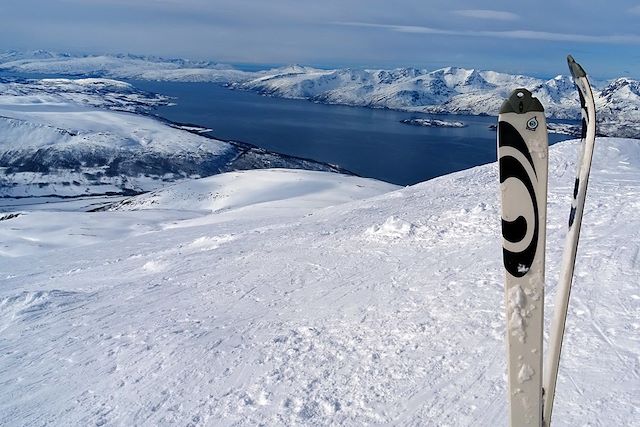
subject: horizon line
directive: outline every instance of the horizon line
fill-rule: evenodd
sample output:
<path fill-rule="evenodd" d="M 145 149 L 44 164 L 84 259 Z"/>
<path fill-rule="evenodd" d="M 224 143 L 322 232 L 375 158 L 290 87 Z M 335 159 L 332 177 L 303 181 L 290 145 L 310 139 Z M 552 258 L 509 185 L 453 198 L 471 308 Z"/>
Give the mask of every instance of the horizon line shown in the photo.
<path fill-rule="evenodd" d="M 0 49 L 0 54 L 15 53 L 21 54 L 43 52 L 55 55 L 60 55 L 63 61 L 64 55 L 74 58 L 109 56 L 113 57 L 126 56 L 172 61 L 178 60 L 196 62 L 209 62 L 216 65 L 228 65 L 240 71 L 250 72 L 267 71 L 271 69 L 292 66 L 310 67 L 328 71 L 349 69 L 370 71 L 379 70 L 413 69 L 430 72 L 436 71 L 447 68 L 455 68 L 469 70 L 476 70 L 480 72 L 488 71 L 550 80 L 558 76 L 566 76 L 570 73 L 527 73 L 511 71 L 505 71 L 503 67 L 497 68 L 484 68 L 472 66 L 463 66 L 450 64 L 433 68 L 409 65 L 377 65 L 373 64 L 343 63 L 339 61 L 333 63 L 327 62 L 262 62 L 240 61 L 219 61 L 210 57 L 202 57 L 197 59 L 181 56 L 109 51 L 98 52 L 94 51 L 72 50 L 62 51 L 43 49 Z M 619 78 L 630 78 L 634 80 L 640 80 L 640 76 L 633 77 L 631 71 L 626 70 L 616 75 L 606 77 L 590 75 L 593 80 L 613 80 Z M 36 62 L 39 58 L 30 58 Z M 40 74 L 36 72 L 30 74 Z M 8 70 L 0 70 L 6 72 Z"/>

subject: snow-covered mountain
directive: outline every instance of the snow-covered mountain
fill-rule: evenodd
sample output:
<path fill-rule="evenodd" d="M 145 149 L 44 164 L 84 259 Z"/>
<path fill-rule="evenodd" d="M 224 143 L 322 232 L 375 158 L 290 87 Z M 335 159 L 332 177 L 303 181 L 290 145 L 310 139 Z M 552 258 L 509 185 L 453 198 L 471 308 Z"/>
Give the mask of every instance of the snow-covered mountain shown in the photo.
<path fill-rule="evenodd" d="M 438 113 L 481 114 L 496 115 L 504 99 L 517 87 L 527 87 L 542 101 L 549 117 L 559 119 L 577 119 L 579 115 L 577 92 L 568 76 L 558 76 L 548 81 L 531 77 L 449 67 L 434 71 L 403 69 L 389 71 L 383 70 L 306 70 L 296 74 L 278 73 L 235 84 L 236 87 L 254 90 L 267 94 L 284 97 L 308 99 L 319 102 Z M 598 113 L 599 132 L 603 134 L 636 137 L 640 136 L 640 82 L 625 78 L 621 78 L 610 82 L 600 89 L 595 90 Z"/>
<path fill-rule="evenodd" d="M 128 55 L 93 55 L 77 56 L 61 53 L 56 53 L 39 50 L 26 52 L 14 51 L 0 53 L 0 70 L 10 70 L 23 73 L 57 74 L 74 76 L 105 77 L 128 79 L 159 80 L 168 81 L 201 81 L 225 83 L 231 81 L 242 81 L 245 75 L 251 75 L 227 65 L 214 63 L 207 61 L 193 61 L 186 59 L 169 59 L 150 56 Z"/>
<path fill-rule="evenodd" d="M 332 174 L 284 170 L 250 171 L 185 182 L 113 205 L 110 212 L 66 212 L 52 206 L 6 208 L 0 219 L 0 425 L 36 425 L 410 425 L 493 426 L 506 424 L 505 329 L 497 166 L 492 163 L 401 189 L 375 181 Z M 640 341 L 637 334 L 640 305 L 640 140 L 597 138 L 553 418 L 554 426 L 637 424 Z M 546 320 L 550 320 L 574 178 L 578 140 L 556 144 L 550 148 Z"/>
<path fill-rule="evenodd" d="M 628 135 L 636 137 L 640 132 L 640 81 L 624 78 L 618 78 L 611 82 L 600 91 L 596 100 L 597 114 L 602 118 L 599 131 L 605 134 L 613 134 Z"/>
<path fill-rule="evenodd" d="M 66 79 L 62 78 L 50 79 L 23 79 L 0 77 L 0 107 L 13 105 L 25 107 L 30 104 L 42 106 L 66 103 L 71 103 L 91 107 L 121 111 L 144 113 L 157 106 L 170 104 L 170 99 L 163 95 L 142 91 L 125 82 L 110 79 L 94 78 Z"/>
<path fill-rule="evenodd" d="M 202 177 L 233 170 L 273 167 L 302 168 L 312 170 L 339 171 L 339 168 L 309 160 L 272 153 L 243 143 L 221 141 L 190 132 L 148 116 L 129 112 L 143 113 L 155 105 L 168 102 L 165 97 L 138 91 L 129 84 L 112 80 L 92 78 L 88 79 L 0 80 L 0 197 L 20 197 L 44 195 L 73 196 L 92 194 L 127 194 L 153 190 L 169 182 L 188 177 Z"/>
<path fill-rule="evenodd" d="M 125 55 L 115 56 L 74 56 L 39 51 L 30 53 L 10 52 L 0 56 L 0 70 L 16 72 L 65 74 L 135 79 L 189 81 L 209 81 L 280 97 L 309 99 L 316 102 L 439 113 L 480 114 L 496 115 L 502 102 L 512 90 L 518 87 L 528 87 L 544 104 L 549 117 L 560 119 L 577 119 L 579 115 L 577 94 L 570 77 L 561 75 L 549 80 L 489 71 L 449 67 L 433 71 L 405 68 L 390 70 L 364 70 L 348 69 L 326 70 L 296 65 L 256 72 L 239 71 L 228 66 L 204 62 Z M 598 109 L 599 131 L 602 135 L 640 137 L 640 82 L 624 77 L 599 84 L 595 94 Z"/>

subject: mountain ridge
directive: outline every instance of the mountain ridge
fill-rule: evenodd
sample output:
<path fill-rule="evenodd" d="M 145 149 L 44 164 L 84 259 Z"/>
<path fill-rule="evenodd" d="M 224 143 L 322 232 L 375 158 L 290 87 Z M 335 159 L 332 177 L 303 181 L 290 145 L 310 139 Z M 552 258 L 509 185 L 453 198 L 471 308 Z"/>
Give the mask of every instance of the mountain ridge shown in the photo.
<path fill-rule="evenodd" d="M 321 69 L 297 64 L 254 72 L 244 71 L 209 61 L 194 61 L 135 55 L 76 56 L 39 51 L 35 54 L 24 53 L 0 54 L 0 69 L 6 72 L 67 74 L 79 76 L 97 76 L 113 78 L 193 82 L 208 82 L 225 85 L 231 88 L 255 91 L 265 95 L 309 100 L 324 103 L 445 114 L 496 115 L 502 102 L 514 88 L 525 87 L 532 91 L 545 106 L 549 119 L 579 119 L 577 94 L 568 75 L 559 75 L 548 80 L 524 75 L 455 67 L 445 67 L 431 71 L 417 68 L 373 69 Z M 640 81 L 623 76 L 602 82 L 593 80 L 600 135 L 640 138 Z"/>

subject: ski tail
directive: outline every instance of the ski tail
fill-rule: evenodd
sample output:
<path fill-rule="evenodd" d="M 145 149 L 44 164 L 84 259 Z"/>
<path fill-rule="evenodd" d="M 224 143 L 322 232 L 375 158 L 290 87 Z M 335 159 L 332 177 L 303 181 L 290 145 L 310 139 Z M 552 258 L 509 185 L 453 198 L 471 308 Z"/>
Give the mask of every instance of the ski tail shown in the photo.
<path fill-rule="evenodd" d="M 556 294 L 553 319 L 551 325 L 548 352 L 544 368 L 544 412 L 543 417 L 545 426 L 550 426 L 562 345 L 576 256 L 591 164 L 595 141 L 596 129 L 596 120 L 594 96 L 585 71 L 573 58 L 570 54 L 567 59 L 572 76 L 580 98 L 582 119 L 581 147 L 577 162 L 577 172 L 573 191 L 573 195 L 559 281 Z"/>
<path fill-rule="evenodd" d="M 540 426 L 542 422 L 542 354 L 547 189 L 548 159 L 548 137 L 543 105 L 527 89 L 516 89 L 504 103 L 500 111 L 497 135 L 502 214 L 503 257 L 505 272 L 505 298 L 507 325 L 506 336 L 507 347 L 510 419 L 510 426 Z"/>

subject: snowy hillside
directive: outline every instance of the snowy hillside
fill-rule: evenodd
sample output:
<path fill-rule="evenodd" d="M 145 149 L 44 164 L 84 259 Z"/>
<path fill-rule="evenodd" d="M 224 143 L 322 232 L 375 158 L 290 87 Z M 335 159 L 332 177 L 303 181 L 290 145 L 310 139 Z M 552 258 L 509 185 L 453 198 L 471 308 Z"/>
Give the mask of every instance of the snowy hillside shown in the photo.
<path fill-rule="evenodd" d="M 232 172 L 195 180 L 188 180 L 131 198 L 115 197 L 93 197 L 75 198 L 65 202 L 54 198 L 0 199 L 0 222 L 9 227 L 0 227 L 0 257 L 37 256 L 45 251 L 91 244 L 103 244 L 110 240 L 162 230 L 179 221 L 182 227 L 187 223 L 186 219 L 201 218 L 204 214 L 217 213 L 216 218 L 224 218 L 225 211 L 233 211 L 233 216 L 241 213 L 246 217 L 275 217 L 281 220 L 288 217 L 299 218 L 318 209 L 374 196 L 398 189 L 395 185 L 375 180 L 326 172 L 280 169 L 257 170 Z M 119 211 L 104 221 L 105 215 L 98 212 L 106 210 Z M 51 211 L 60 212 L 52 216 Z M 88 214 L 84 211 L 98 211 Z"/>
<path fill-rule="evenodd" d="M 0 197 L 18 197 L 52 195 L 61 196 L 73 196 L 93 194 L 129 194 L 156 189 L 169 182 L 189 177 L 207 176 L 227 171 L 271 167 L 302 168 L 312 170 L 339 171 L 336 167 L 308 160 L 268 152 L 246 144 L 220 141 L 180 129 L 145 115 L 133 114 L 125 111 L 144 112 L 154 105 L 167 102 L 166 98 L 138 91 L 127 83 L 103 79 L 46 79 L 42 80 L 0 80 Z"/>
<path fill-rule="evenodd" d="M 39 104 L 40 105 L 55 105 L 65 102 L 120 111 L 137 112 L 147 112 L 155 106 L 171 104 L 168 97 L 138 90 L 131 85 L 121 81 L 99 78 L 71 79 L 28 79 L 0 78 L 0 106 Z"/>
<path fill-rule="evenodd" d="M 375 180 L 349 176 L 328 174 L 317 171 L 297 171 L 282 169 L 267 169 L 229 173 L 196 180 L 191 180 L 132 198 L 127 199 L 112 206 L 110 210 L 131 210 L 152 209 L 198 211 L 212 213 L 249 208 L 255 216 L 255 209 L 263 209 L 261 216 L 270 212 L 280 217 L 291 214 L 298 215 L 321 207 L 330 206 L 370 197 L 397 189 L 398 186 Z"/>
<path fill-rule="evenodd" d="M 577 119 L 579 115 L 577 93 L 569 76 L 562 75 L 546 80 L 527 76 L 452 67 L 432 71 L 407 68 L 388 70 L 361 70 L 349 69 L 325 70 L 301 66 L 291 66 L 249 73 L 209 63 L 126 56 L 94 56 L 76 57 L 45 52 L 25 53 L 12 52 L 0 57 L 0 70 L 15 72 L 61 73 L 65 74 L 158 80 L 193 81 L 209 81 L 280 97 L 309 99 L 318 102 L 439 113 L 481 114 L 496 115 L 502 102 L 512 90 L 518 87 L 527 87 L 542 101 L 549 117 L 560 119 Z M 621 77 L 607 82 L 598 82 L 595 95 L 598 109 L 599 132 L 603 135 L 640 138 L 640 81 Z"/>
<path fill-rule="evenodd" d="M 143 424 L 220 425 L 412 425 L 493 426 L 506 424 L 504 315 L 496 164 L 489 164 L 401 189 L 357 178 L 292 171 L 250 171 L 187 182 L 113 206 L 118 210 L 89 213 L 15 208 L 0 216 L 0 240 L 4 257 L 0 257 L 0 425 L 136 425 Z M 640 350 L 638 315 L 640 307 L 640 140 L 598 138 L 595 154 L 554 412 L 554 426 L 637 424 L 639 402 Z M 550 148 L 550 176 L 547 307 L 552 304 L 573 183 L 578 143 L 562 142 Z"/>

